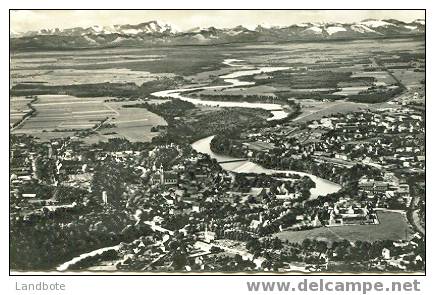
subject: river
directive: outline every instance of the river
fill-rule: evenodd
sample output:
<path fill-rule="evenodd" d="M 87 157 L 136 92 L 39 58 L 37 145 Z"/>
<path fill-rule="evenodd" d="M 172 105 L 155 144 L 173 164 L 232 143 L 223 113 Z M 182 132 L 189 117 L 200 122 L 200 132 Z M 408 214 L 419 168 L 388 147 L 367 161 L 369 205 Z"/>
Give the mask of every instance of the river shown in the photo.
<path fill-rule="evenodd" d="M 289 67 L 265 67 L 255 68 L 245 65 L 237 65 L 232 62 L 243 60 L 226 59 L 223 64 L 234 67 L 236 67 L 240 70 L 229 74 L 219 76 L 228 84 L 224 85 L 208 86 L 167 90 L 152 93 L 153 96 L 163 98 L 174 98 L 190 102 L 196 105 L 223 107 L 260 108 L 271 112 L 272 116 L 267 120 L 277 120 L 282 119 L 288 116 L 288 112 L 284 111 L 283 106 L 279 104 L 267 103 L 236 102 L 230 101 L 222 101 L 202 100 L 200 99 L 187 97 L 182 95 L 183 92 L 187 92 L 199 90 L 214 89 L 220 89 L 254 85 L 256 83 L 254 82 L 241 81 L 235 78 L 247 76 L 251 76 L 256 74 L 267 73 L 289 69 Z"/>
<path fill-rule="evenodd" d="M 237 78 L 239 77 L 288 69 L 288 67 L 261 67 L 257 69 L 246 65 L 234 64 L 234 62 L 241 62 L 244 60 L 226 59 L 223 64 L 234 67 L 236 67 L 241 70 L 226 75 L 220 76 L 229 85 L 199 87 L 159 91 L 151 94 L 157 97 L 164 97 L 177 98 L 181 100 L 188 101 L 196 105 L 202 105 L 226 107 L 260 108 L 271 111 L 272 115 L 268 120 L 276 120 L 285 118 L 288 114 L 284 111 L 282 106 L 278 104 L 240 102 L 214 101 L 201 100 L 182 96 L 181 93 L 189 91 L 207 89 L 230 88 L 240 86 L 254 85 L 254 82 L 239 81 Z M 263 173 L 267 174 L 280 173 L 285 173 L 298 174 L 302 176 L 308 176 L 316 183 L 316 187 L 310 190 L 312 199 L 324 195 L 335 192 L 341 189 L 341 186 L 329 181 L 310 174 L 296 171 L 292 171 L 267 169 L 257 164 L 247 160 L 230 163 L 226 163 L 220 164 L 223 169 L 238 173 Z M 233 157 L 217 154 L 211 151 L 210 144 L 214 136 L 209 136 L 193 143 L 192 146 L 196 151 L 207 154 L 219 162 L 225 161 L 240 160 Z M 67 270 L 72 266 L 87 258 L 101 255 L 107 251 L 112 250 L 119 250 L 120 245 L 116 245 L 95 250 L 78 256 L 64 263 L 57 268 L 58 272 Z M 155 227 L 154 230 L 159 230 L 159 227 Z"/>
<path fill-rule="evenodd" d="M 303 176 L 308 176 L 316 183 L 316 187 L 310 190 L 311 194 L 311 199 L 316 198 L 321 195 L 324 195 L 336 192 L 341 189 L 341 186 L 337 184 L 327 180 L 308 173 L 301 172 L 289 170 L 281 170 L 267 169 L 257 164 L 247 160 L 228 163 L 224 163 L 220 164 L 223 169 L 234 172 L 239 173 L 262 173 L 266 174 L 281 173 L 297 174 Z M 235 160 L 238 159 L 229 156 L 216 154 L 210 148 L 210 143 L 214 136 L 210 136 L 205 138 L 204 138 L 197 141 L 192 144 L 193 149 L 199 152 L 207 154 L 219 162 Z"/>
<path fill-rule="evenodd" d="M 159 91 L 151 94 L 157 97 L 168 97 L 190 102 L 196 105 L 200 105 L 228 107 L 259 108 L 269 110 L 273 116 L 267 120 L 278 120 L 287 117 L 288 113 L 284 111 L 283 106 L 278 104 L 264 103 L 239 102 L 223 101 L 213 101 L 187 97 L 182 95 L 183 92 L 208 89 L 220 89 L 254 85 L 256 82 L 251 82 L 241 81 L 235 78 L 263 73 L 267 73 L 289 69 L 289 67 L 264 67 L 254 68 L 250 66 L 242 64 L 235 64 L 235 62 L 243 62 L 243 60 L 227 59 L 222 64 L 237 68 L 239 70 L 232 73 L 220 76 L 228 85 L 209 86 Z M 324 195 L 336 192 L 341 189 L 340 185 L 307 173 L 288 170 L 279 170 L 267 169 L 257 164 L 247 160 L 230 163 L 219 164 L 226 170 L 238 173 L 263 173 L 267 174 L 280 173 L 285 173 L 298 174 L 302 176 L 308 176 L 316 183 L 316 187 L 311 189 L 311 198 L 316 198 L 321 195 Z M 239 160 L 236 158 L 224 155 L 219 155 L 211 151 L 210 145 L 213 135 L 193 142 L 192 146 L 196 151 L 207 154 L 219 162 Z"/>

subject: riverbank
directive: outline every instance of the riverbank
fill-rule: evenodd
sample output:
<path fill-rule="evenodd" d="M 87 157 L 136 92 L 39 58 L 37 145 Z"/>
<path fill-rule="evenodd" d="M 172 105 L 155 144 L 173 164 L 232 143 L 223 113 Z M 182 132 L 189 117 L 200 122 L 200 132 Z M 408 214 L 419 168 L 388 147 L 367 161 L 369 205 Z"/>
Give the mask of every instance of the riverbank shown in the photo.
<path fill-rule="evenodd" d="M 167 90 L 152 93 L 153 96 L 161 98 L 169 98 L 176 99 L 197 105 L 218 107 L 237 108 L 261 109 L 269 111 L 272 115 L 266 121 L 278 121 L 286 119 L 290 115 L 281 104 L 262 103 L 206 100 L 184 96 L 181 93 L 209 89 L 216 89 L 231 88 L 241 86 L 255 85 L 255 82 L 243 81 L 238 80 L 237 78 L 250 76 L 262 73 L 268 73 L 290 69 L 287 67 L 267 67 L 253 68 L 249 66 L 241 64 L 234 64 L 234 62 L 242 62 L 241 60 L 225 59 L 222 64 L 236 68 L 239 70 L 232 73 L 219 76 L 227 85 L 206 86 L 202 87 Z M 267 169 L 257 164 L 247 160 L 243 161 L 230 156 L 223 156 L 212 152 L 210 148 L 211 141 L 214 135 L 197 140 L 191 145 L 196 151 L 207 154 L 219 162 L 232 162 L 221 164 L 222 168 L 226 170 L 238 173 L 260 173 L 269 174 L 282 173 L 297 174 L 301 176 L 308 176 L 316 183 L 316 187 L 311 189 L 311 198 L 316 198 L 321 195 L 332 194 L 343 188 L 339 185 L 311 174 L 297 171 Z"/>
<path fill-rule="evenodd" d="M 240 80 L 236 78 L 250 76 L 262 73 L 268 73 L 290 69 L 287 67 L 261 67 L 256 69 L 246 65 L 236 65 L 232 63 L 236 61 L 239 62 L 242 60 L 226 59 L 222 63 L 228 66 L 237 68 L 241 70 L 229 74 L 218 76 L 227 84 L 223 85 L 208 86 L 200 87 L 165 90 L 152 93 L 151 95 L 160 98 L 167 98 L 178 99 L 189 102 L 195 105 L 199 105 L 215 107 L 224 107 L 233 108 L 237 107 L 241 108 L 258 109 L 263 109 L 268 111 L 273 115 L 267 119 L 268 121 L 285 119 L 289 114 L 281 104 L 244 102 L 230 101 L 203 100 L 182 95 L 182 93 L 209 89 L 220 89 L 255 85 L 255 82 L 240 81 Z"/>
<path fill-rule="evenodd" d="M 237 132 L 244 129 L 259 128 L 266 126 L 270 114 L 267 110 L 259 109 L 233 108 L 222 108 L 201 106 L 177 99 L 173 99 L 161 104 L 155 104 L 143 103 L 131 106 L 137 108 L 144 108 L 153 113 L 164 118 L 168 125 L 167 127 L 160 127 L 165 131 L 152 140 L 155 142 L 192 143 L 199 139 L 215 134 L 221 134 Z"/>
<path fill-rule="evenodd" d="M 283 170 L 267 169 L 259 165 L 248 160 L 240 161 L 240 159 L 225 155 L 220 155 L 213 152 L 210 148 L 210 144 L 214 136 L 210 136 L 192 143 L 192 148 L 198 152 L 208 154 L 212 158 L 220 162 L 236 161 L 229 163 L 220 163 L 221 167 L 226 170 L 237 173 L 243 173 L 274 174 L 278 173 L 297 174 L 301 176 L 308 176 L 316 183 L 316 187 L 310 190 L 312 200 L 313 199 L 319 196 L 338 192 L 342 188 L 340 185 L 308 173 L 289 170 Z"/>

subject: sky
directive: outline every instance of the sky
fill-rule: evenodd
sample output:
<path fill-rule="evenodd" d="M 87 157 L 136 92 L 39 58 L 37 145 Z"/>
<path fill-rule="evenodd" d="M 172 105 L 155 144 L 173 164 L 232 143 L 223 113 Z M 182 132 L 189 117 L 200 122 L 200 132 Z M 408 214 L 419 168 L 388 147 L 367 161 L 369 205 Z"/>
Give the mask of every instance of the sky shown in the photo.
<path fill-rule="evenodd" d="M 22 32 L 34 30 L 57 28 L 88 27 L 95 25 L 104 26 L 118 24 L 136 24 L 153 20 L 170 24 L 176 29 L 185 30 L 197 27 L 208 27 L 227 28 L 242 25 L 248 28 L 254 28 L 258 25 L 270 25 L 283 26 L 307 22 L 344 22 L 348 23 L 357 22 L 367 18 L 384 19 L 392 18 L 407 22 L 425 18 L 424 10 L 153 10 L 152 10 L 16 10 L 11 12 L 10 19 L 12 32 Z"/>

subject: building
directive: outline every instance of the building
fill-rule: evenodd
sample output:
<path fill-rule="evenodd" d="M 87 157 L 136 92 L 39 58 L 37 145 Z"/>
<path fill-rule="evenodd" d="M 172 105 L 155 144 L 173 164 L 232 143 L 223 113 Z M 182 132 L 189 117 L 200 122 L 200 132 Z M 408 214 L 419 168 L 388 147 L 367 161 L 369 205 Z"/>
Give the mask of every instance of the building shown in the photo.
<path fill-rule="evenodd" d="M 382 253 L 383 258 L 387 260 L 390 259 L 391 259 L 390 252 L 390 250 L 386 248 L 383 248 Z"/>
<path fill-rule="evenodd" d="M 108 204 L 108 198 L 107 193 L 108 192 L 104 191 L 102 193 L 102 200 L 104 204 Z"/>
<path fill-rule="evenodd" d="M 23 198 L 28 199 L 32 199 L 36 198 L 36 194 L 32 193 L 23 193 L 22 196 Z"/>
<path fill-rule="evenodd" d="M 251 142 L 243 143 L 243 145 L 244 147 L 249 150 L 259 152 L 268 152 L 273 149 L 275 148 L 274 144 L 266 142 L 258 141 L 253 141 L 255 142 Z"/>
<path fill-rule="evenodd" d="M 388 190 L 389 186 L 390 185 L 386 182 L 382 181 L 378 181 L 364 177 L 359 180 L 358 187 L 361 190 L 372 193 L 383 193 Z"/>
<path fill-rule="evenodd" d="M 262 203 L 264 201 L 269 199 L 269 198 L 268 194 L 270 193 L 270 189 L 268 188 L 260 188 L 252 187 L 249 193 L 250 194 L 248 200 L 253 201 L 258 203 Z"/>
<path fill-rule="evenodd" d="M 208 231 L 208 229 L 207 224 L 205 229 L 204 236 L 204 241 L 207 243 L 209 243 L 215 240 L 216 238 L 216 233 L 214 232 Z"/>
<path fill-rule="evenodd" d="M 161 167 L 152 175 L 151 180 L 152 184 L 158 184 L 168 186 L 177 185 L 178 183 L 178 175 L 176 172 L 170 171 L 164 171 L 163 166 L 159 166 Z"/>

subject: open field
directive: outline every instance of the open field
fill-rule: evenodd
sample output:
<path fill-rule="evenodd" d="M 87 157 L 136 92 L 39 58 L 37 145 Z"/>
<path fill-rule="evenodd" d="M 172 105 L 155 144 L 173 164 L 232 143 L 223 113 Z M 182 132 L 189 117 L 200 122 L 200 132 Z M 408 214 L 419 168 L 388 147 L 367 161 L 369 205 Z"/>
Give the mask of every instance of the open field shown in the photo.
<path fill-rule="evenodd" d="M 139 85 L 143 83 L 165 77 L 172 77 L 176 75 L 191 76 L 195 80 L 196 75 L 203 72 L 219 70 L 223 55 L 217 54 L 214 47 L 190 46 L 179 48 L 123 48 L 101 49 L 90 49 L 66 51 L 32 52 L 17 52 L 11 54 L 11 85 L 22 83 L 41 83 L 45 85 L 51 85 L 92 84 L 108 82 L 114 83 L 133 82 Z M 205 76 L 208 80 L 208 75 L 199 75 L 198 79 Z"/>
<path fill-rule="evenodd" d="M 136 54 L 138 50 L 126 49 L 119 51 L 115 49 L 97 50 L 88 50 L 68 52 L 67 55 L 62 52 L 52 51 L 54 52 L 20 53 L 12 54 L 11 65 L 11 79 L 12 85 L 23 83 L 34 83 L 48 85 L 58 85 L 93 84 L 109 82 L 114 83 L 128 83 L 135 82 L 137 85 L 163 77 L 172 77 L 174 74 L 166 73 L 156 73 L 152 74 L 145 70 L 133 70 L 127 67 L 131 64 L 143 63 L 157 61 L 165 58 L 165 55 L 155 54 Z"/>
<path fill-rule="evenodd" d="M 425 79 L 425 72 L 415 72 L 411 70 L 396 69 L 392 69 L 394 70 L 391 70 L 395 77 L 403 83 L 408 89 L 421 87 L 422 86 L 420 82 L 421 81 Z"/>
<path fill-rule="evenodd" d="M 420 83 L 424 76 L 424 71 L 411 76 L 415 69 L 422 70 L 421 55 L 424 51 L 424 40 L 411 39 L 369 40 L 339 42 L 235 44 L 231 45 L 166 47 L 162 48 L 115 48 L 99 50 L 91 49 L 66 51 L 34 52 L 18 52 L 11 55 L 11 70 L 12 94 L 25 96 L 42 94 L 33 105 L 37 112 L 12 132 L 17 133 L 32 133 L 45 140 L 53 137 L 74 135 L 77 130 L 95 130 L 87 135 L 87 141 L 94 142 L 114 137 L 123 137 L 133 141 L 143 140 L 148 141 L 155 135 L 150 132 L 151 126 L 164 125 L 164 121 L 141 108 L 122 108 L 120 103 L 103 101 L 108 98 L 132 99 L 149 98 L 151 93 L 164 90 L 199 86 L 222 85 L 226 81 L 218 76 L 234 73 L 238 69 L 222 62 L 227 59 L 236 59 L 238 64 L 254 68 L 267 67 L 286 67 L 286 70 L 239 78 L 256 82 L 253 86 L 203 90 L 192 94 L 197 98 L 231 100 L 249 99 L 289 101 L 293 100 L 301 104 L 301 113 L 296 121 L 306 121 L 337 113 L 344 113 L 370 108 L 395 107 L 384 102 L 390 99 L 381 92 L 376 92 L 367 104 L 364 98 L 358 99 L 359 92 L 371 86 L 391 87 L 395 82 L 391 72 L 409 88 Z M 11 104 L 11 123 L 17 122 L 29 111 L 23 102 L 16 101 Z M 388 69 L 374 62 L 374 58 L 388 62 Z M 109 125 L 100 130 L 98 126 L 105 119 Z M 358 96 L 351 99 L 358 102 L 346 101 L 347 95 Z"/>
<path fill-rule="evenodd" d="M 364 41 L 352 41 L 344 43 L 312 43 L 243 45 L 239 48 L 231 47 L 232 56 L 239 59 L 240 64 L 259 67 L 264 66 L 287 66 L 288 70 L 271 73 L 262 73 L 249 77 L 242 77 L 241 80 L 249 82 L 256 81 L 254 86 L 202 90 L 191 93 L 192 97 L 208 100 L 239 101 L 256 99 L 260 101 L 272 102 L 277 98 L 282 101 L 294 100 L 300 103 L 302 107 L 302 113 L 297 120 L 307 121 L 336 113 L 345 113 L 365 109 L 395 107 L 384 103 L 392 99 L 388 92 L 396 89 L 398 96 L 401 91 L 396 84 L 396 80 L 393 75 L 397 74 L 399 79 L 408 87 L 418 85 L 424 77 L 424 72 L 419 72 L 414 76 L 406 73 L 413 73 L 415 68 L 421 69 L 420 56 L 423 49 L 420 45 L 421 41 L 401 39 L 387 42 L 381 41 L 370 42 Z M 390 70 L 375 62 L 373 56 L 380 59 L 394 58 L 388 62 L 392 65 L 405 65 L 408 69 Z M 203 82 L 208 78 L 214 83 L 219 70 L 206 72 L 210 75 L 197 74 L 196 77 L 201 77 Z M 399 56 L 402 51 L 408 52 L 406 56 L 411 62 L 403 63 L 403 58 Z M 405 81 L 408 76 L 410 81 Z"/>
<path fill-rule="evenodd" d="M 13 133 L 17 134 L 21 133 L 34 135 L 42 140 L 48 140 L 52 138 L 71 136 L 82 130 L 94 130 L 94 134 L 90 135 L 86 140 L 90 143 L 117 137 L 127 138 L 131 141 L 150 141 L 155 134 L 151 134 L 151 127 L 159 125 L 166 125 L 165 121 L 160 117 L 144 109 L 123 108 L 122 105 L 130 104 L 127 102 L 114 102 L 110 101 L 106 102 L 106 98 L 81 98 L 65 95 L 40 95 L 32 105 L 36 111 L 34 115 L 26 120 L 23 124 L 14 130 Z M 103 122 L 110 127 L 106 128 L 100 126 Z"/>
<path fill-rule="evenodd" d="M 10 100 L 10 125 L 12 126 L 16 124 L 22 120 L 31 110 L 28 105 L 32 100 L 32 98 L 18 97 L 11 97 Z"/>
<path fill-rule="evenodd" d="M 372 77 L 386 76 L 385 80 L 379 79 L 383 82 L 390 83 L 384 70 L 372 69 L 365 71 L 372 63 L 369 59 L 375 55 L 380 57 L 393 55 L 405 52 L 412 54 L 418 54 L 424 51 L 423 41 L 411 39 L 399 39 L 395 40 L 369 40 L 342 42 L 294 43 L 274 43 L 204 46 L 193 46 L 154 48 L 119 48 L 40 52 L 17 52 L 11 54 L 11 77 L 12 85 L 25 82 L 40 82 L 49 85 L 54 85 L 88 83 L 118 82 L 129 81 L 139 84 L 162 77 L 167 77 L 175 75 L 183 76 L 186 80 L 199 83 L 207 83 L 220 75 L 231 73 L 230 67 L 223 67 L 221 62 L 227 58 L 240 59 L 245 63 L 255 66 L 289 66 L 296 73 L 300 74 L 308 71 L 319 71 L 330 70 L 337 73 L 352 72 L 354 76 Z"/>
<path fill-rule="evenodd" d="M 373 71 L 369 72 L 357 72 L 352 75 L 352 77 L 365 77 L 369 74 L 371 78 L 372 76 L 377 82 L 382 84 L 383 85 L 391 84 L 395 82 L 389 74 L 384 71 Z"/>
<path fill-rule="evenodd" d="M 282 239 L 299 243 L 306 239 L 312 239 L 328 241 L 336 241 L 346 239 L 350 241 L 357 241 L 357 240 L 373 242 L 379 240 L 401 240 L 411 238 L 412 233 L 412 229 L 410 225 L 406 220 L 406 216 L 398 212 L 386 211 L 377 211 L 377 215 L 380 223 L 376 225 L 354 225 L 330 227 L 322 227 L 309 230 L 297 231 L 283 231 L 274 235 Z"/>
<path fill-rule="evenodd" d="M 91 143 L 102 141 L 106 141 L 110 138 L 118 137 L 127 139 L 132 142 L 147 142 L 151 141 L 153 137 L 157 136 L 159 132 L 151 132 L 151 127 L 161 125 L 166 126 L 167 124 L 165 120 L 159 116 L 143 108 L 126 108 L 122 106 L 135 104 L 135 102 L 109 102 L 104 104 L 116 113 L 116 116 L 107 122 L 116 126 L 112 127 L 99 129 L 96 133 L 86 138 L 86 142 Z"/>
<path fill-rule="evenodd" d="M 396 108 L 396 105 L 386 103 L 370 104 L 359 103 L 347 101 L 321 102 L 307 99 L 300 102 L 302 107 L 301 110 L 301 114 L 293 121 L 302 122 L 306 122 L 312 120 L 317 120 L 323 117 L 341 113 L 341 114 L 346 113 L 357 111 L 373 109 L 390 108 Z"/>
<path fill-rule="evenodd" d="M 154 74 L 144 71 L 134 71 L 127 69 L 111 69 L 89 70 L 61 69 L 50 70 L 26 69 L 16 69 L 12 78 L 14 84 L 25 83 L 31 84 L 31 83 L 47 85 L 53 86 L 58 85 L 66 85 L 93 84 L 109 82 L 114 83 L 129 83 L 133 82 L 138 85 L 164 77 L 173 77 L 173 74 L 165 73 Z"/>
<path fill-rule="evenodd" d="M 106 118 L 117 114 L 104 104 L 104 99 L 100 98 L 96 99 L 85 99 L 64 95 L 65 96 L 53 95 L 40 95 L 32 105 L 36 110 L 35 114 L 24 123 L 21 127 L 16 130 L 22 133 L 33 132 L 44 132 L 58 130 L 71 130 L 90 129 Z"/>
<path fill-rule="evenodd" d="M 302 100 L 312 98 L 319 100 L 338 100 L 352 96 L 352 101 L 369 102 L 386 101 L 390 98 L 380 90 L 376 90 L 370 99 L 364 96 L 364 91 L 371 86 L 385 86 L 389 88 L 394 88 L 396 82 L 386 68 L 373 62 L 373 57 L 381 59 L 390 59 L 388 64 L 393 66 L 390 70 L 406 87 L 418 85 L 424 78 L 424 74 L 421 57 L 424 52 L 424 47 L 420 41 L 408 39 L 400 39 L 392 41 L 378 41 L 369 43 L 365 41 L 353 41 L 342 43 L 314 44 L 262 44 L 246 46 L 251 49 L 255 48 L 260 52 L 269 49 L 274 51 L 262 56 L 257 55 L 244 58 L 249 62 L 262 64 L 267 63 L 271 65 L 290 66 L 289 70 L 275 73 L 262 78 L 258 75 L 254 78 L 257 83 L 275 87 L 277 94 L 280 98 L 286 98 Z M 411 75 L 418 68 L 418 75 Z M 398 67 L 402 67 L 398 71 L 393 67 Z"/>

